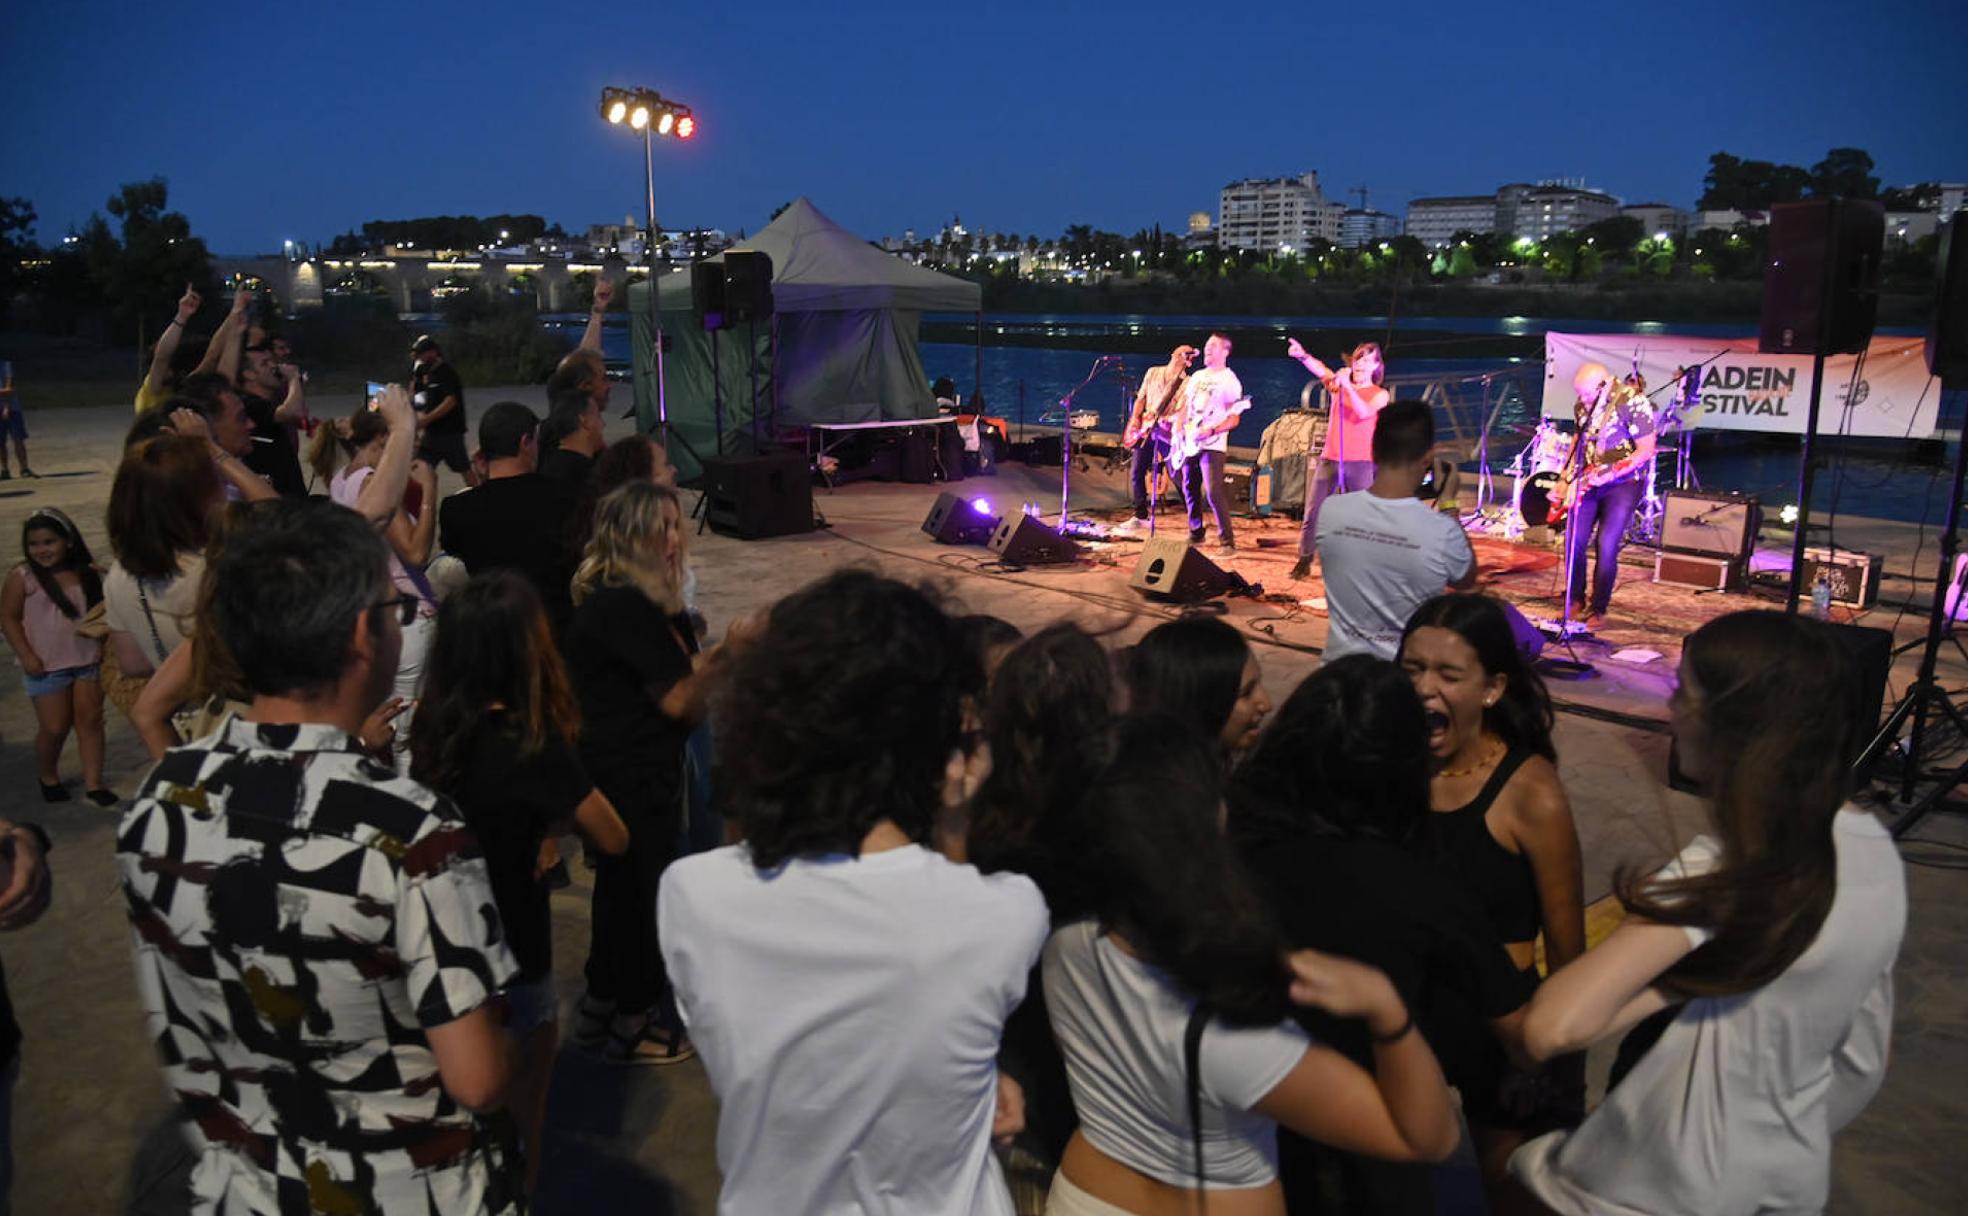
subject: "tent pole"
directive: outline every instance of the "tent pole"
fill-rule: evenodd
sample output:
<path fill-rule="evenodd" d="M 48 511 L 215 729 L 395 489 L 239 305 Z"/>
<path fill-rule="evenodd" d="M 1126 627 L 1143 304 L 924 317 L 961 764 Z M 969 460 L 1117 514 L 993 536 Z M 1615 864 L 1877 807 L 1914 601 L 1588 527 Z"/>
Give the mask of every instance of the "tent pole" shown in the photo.
<path fill-rule="evenodd" d="M 977 412 L 982 413 L 983 401 L 981 390 L 982 370 L 982 312 L 981 306 L 975 315 L 974 346 L 974 402 L 977 407 Z"/>
<path fill-rule="evenodd" d="M 748 336 L 748 364 L 750 380 L 750 398 L 749 402 L 754 455 L 763 450 L 759 434 L 756 335 L 756 321 L 755 317 L 749 321 Z"/>
<path fill-rule="evenodd" d="M 658 237 L 653 171 L 653 148 L 651 130 L 645 124 L 644 131 L 648 229 L 644 252 L 647 264 L 646 284 L 649 294 L 651 335 L 655 362 L 658 421 L 666 456 L 670 447 L 665 385 L 663 339 L 660 317 L 660 302 L 657 295 L 657 265 L 656 252 Z"/>

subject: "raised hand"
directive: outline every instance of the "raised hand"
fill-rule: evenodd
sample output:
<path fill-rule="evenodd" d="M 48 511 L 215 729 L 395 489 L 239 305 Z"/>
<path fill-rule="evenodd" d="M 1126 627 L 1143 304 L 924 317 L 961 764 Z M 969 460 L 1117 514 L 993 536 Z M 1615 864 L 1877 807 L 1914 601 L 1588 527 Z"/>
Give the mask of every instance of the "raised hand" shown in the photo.
<path fill-rule="evenodd" d="M 170 413 L 170 423 L 172 431 L 178 435 L 192 437 L 209 442 L 211 438 L 209 423 L 203 415 L 192 409 L 180 407 Z"/>
<path fill-rule="evenodd" d="M 384 391 L 376 397 L 376 408 L 392 431 L 401 426 L 411 427 L 415 426 L 415 417 L 408 392 L 402 385 L 393 383 L 386 386 Z"/>
<path fill-rule="evenodd" d="M 188 281 L 184 293 L 178 302 L 176 318 L 181 326 L 187 324 L 202 306 L 202 297 Z"/>
<path fill-rule="evenodd" d="M 614 283 L 605 277 L 598 275 L 594 286 L 592 310 L 596 312 L 607 312 L 615 296 L 616 288 Z"/>

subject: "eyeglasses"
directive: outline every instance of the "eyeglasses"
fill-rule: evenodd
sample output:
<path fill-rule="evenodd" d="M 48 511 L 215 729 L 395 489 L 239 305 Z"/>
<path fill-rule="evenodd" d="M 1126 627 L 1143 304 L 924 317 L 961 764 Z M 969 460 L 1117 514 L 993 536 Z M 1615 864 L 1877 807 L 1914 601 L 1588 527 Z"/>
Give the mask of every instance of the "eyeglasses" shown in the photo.
<path fill-rule="evenodd" d="M 422 601 L 418 595 L 406 593 L 397 597 L 381 601 L 371 606 L 371 610 L 379 610 L 392 607 L 396 608 L 400 624 L 407 627 L 414 622 L 417 617 Z"/>

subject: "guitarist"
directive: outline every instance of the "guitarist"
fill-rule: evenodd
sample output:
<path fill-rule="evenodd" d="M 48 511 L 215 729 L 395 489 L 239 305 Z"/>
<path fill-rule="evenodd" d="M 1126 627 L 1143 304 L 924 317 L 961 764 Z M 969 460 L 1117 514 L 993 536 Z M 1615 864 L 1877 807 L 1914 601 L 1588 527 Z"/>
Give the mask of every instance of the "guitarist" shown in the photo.
<path fill-rule="evenodd" d="M 1201 507 L 1206 499 L 1218 532 L 1217 556 L 1234 556 L 1235 548 L 1229 508 L 1223 482 L 1229 432 L 1235 427 L 1246 401 L 1239 378 L 1226 366 L 1233 344 L 1227 336 L 1214 332 L 1206 342 L 1203 351 L 1204 370 L 1190 377 L 1184 392 L 1184 402 L 1174 437 L 1175 448 L 1181 455 L 1183 495 L 1188 514 L 1191 544 L 1200 544 L 1205 537 Z"/>
<path fill-rule="evenodd" d="M 1165 468 L 1169 459 L 1172 420 L 1182 404 L 1182 393 L 1188 381 L 1188 368 L 1199 352 L 1187 344 L 1176 346 L 1168 362 L 1145 373 L 1123 435 L 1123 445 L 1131 450 L 1130 475 L 1134 516 L 1114 530 L 1129 535 L 1145 529 L 1149 519 L 1148 481 L 1158 463 Z"/>
<path fill-rule="evenodd" d="M 1583 606 L 1586 626 L 1596 629 L 1604 622 L 1617 576 L 1619 552 L 1644 490 L 1644 475 L 1657 449 L 1655 407 L 1645 393 L 1616 378 L 1603 363 L 1587 362 L 1575 372 L 1575 482 L 1560 494 L 1570 500 L 1565 534 L 1573 613 Z M 1590 599 L 1585 596 L 1586 555 L 1590 547 L 1595 556 Z"/>

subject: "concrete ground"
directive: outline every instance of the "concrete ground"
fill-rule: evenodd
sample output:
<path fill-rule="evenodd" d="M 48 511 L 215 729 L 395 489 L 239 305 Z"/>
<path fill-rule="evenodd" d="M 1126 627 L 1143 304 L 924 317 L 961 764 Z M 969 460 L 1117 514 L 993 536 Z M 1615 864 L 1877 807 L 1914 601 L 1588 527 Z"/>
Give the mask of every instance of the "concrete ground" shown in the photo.
<path fill-rule="evenodd" d="M 129 942 L 111 858 L 116 815 L 80 802 L 44 806 L 34 794 L 31 707 L 17 680 L 0 678 L 0 795 L 7 817 L 41 821 L 56 842 L 57 902 L 40 924 L 0 941 L 26 1045 L 15 1102 L 16 1210 L 25 1213 L 182 1210 L 182 1201 L 153 1177 L 173 1156 L 167 1102 L 133 994 Z M 1968 829 L 1952 814 L 1931 817 L 1906 846 L 1912 907 L 1900 968 L 1894 1066 L 1879 1097 L 1836 1146 L 1833 1213 L 1939 1213 L 1960 1210 L 1959 1150 L 1968 1116 L 1959 1081 L 1968 1071 L 1968 881 L 1959 875 Z M 1028 629 L 1068 616 L 1125 643 L 1173 612 L 1127 589 L 1135 545 L 1111 545 L 1072 569 L 999 571 L 983 549 L 937 547 L 918 528 L 939 487 L 863 483 L 815 495 L 829 528 L 806 535 L 749 544 L 706 533 L 695 544 L 702 605 L 714 628 L 838 566 L 856 563 L 939 585 L 969 610 L 996 613 Z M 1743 596 L 1696 596 L 1649 585 L 1637 566 L 1625 570 L 1605 646 L 1584 648 L 1603 673 L 1597 680 L 1558 685 L 1560 766 L 1580 827 L 1590 899 L 1606 894 L 1614 868 L 1663 858 L 1700 822 L 1696 803 L 1663 787 L 1667 742 L 1660 726 L 1680 636 L 1709 615 L 1755 602 Z M 567 1051 L 557 1066 L 540 1210 L 711 1213 L 716 1205 L 715 1102 L 697 1063 L 624 1073 Z M 0 544 L 11 545 L 25 514 L 46 503 L 68 510 L 106 562 L 102 515 L 127 406 L 38 412 L 30 453 L 41 480 L 0 482 Z M 1297 603 L 1233 600 L 1226 611 L 1256 643 L 1274 701 L 1316 667 L 1325 624 L 1319 611 Z M 1238 572 L 1296 600 L 1319 595 L 1317 583 L 1287 583 L 1294 523 L 1240 520 Z M 1497 590 L 1540 616 L 1555 585 L 1537 550 L 1486 542 L 1480 548 Z M 586 945 L 588 873 L 574 864 L 575 885 L 553 897 L 561 992 L 571 1011 Z M 1889 601 L 1909 594 L 1916 533 L 1910 526 L 1841 521 L 1839 542 L 1887 555 Z M 958 489 L 1003 503 L 1058 502 L 1058 471 L 1005 466 L 999 478 L 967 480 Z M 1115 515 L 1125 504 L 1118 476 L 1097 465 L 1074 478 L 1074 510 Z M 143 754 L 127 724 L 110 712 L 111 784 L 127 795 L 143 772 Z M 1886 607 L 1863 620 L 1917 637 L 1925 610 Z M 478 407 L 506 396 L 541 406 L 539 389 L 473 390 Z M 1637 666 L 1605 659 L 1607 650 L 1635 646 L 1662 656 Z M 1968 684 L 1968 663 L 1949 647 L 1942 683 Z M 353 400 L 317 400 L 319 414 L 347 411 Z M 1910 657 L 1895 668 L 1891 697 L 1911 676 Z M 1920 561 L 1931 565 L 1937 551 L 1928 537 Z M 76 774 L 72 745 L 63 772 Z"/>

